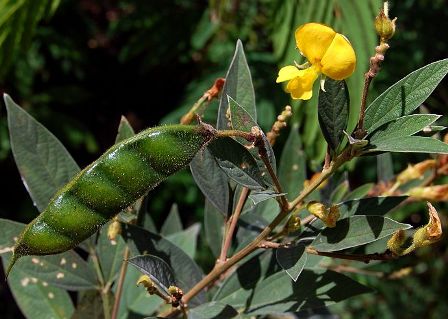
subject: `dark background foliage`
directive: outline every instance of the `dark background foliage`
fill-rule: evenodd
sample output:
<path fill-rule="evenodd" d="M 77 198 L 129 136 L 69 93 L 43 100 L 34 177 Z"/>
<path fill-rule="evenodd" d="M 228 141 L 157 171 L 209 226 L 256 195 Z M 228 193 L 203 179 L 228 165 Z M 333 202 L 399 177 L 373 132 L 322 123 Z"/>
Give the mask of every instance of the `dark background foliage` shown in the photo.
<path fill-rule="evenodd" d="M 39 22 L 29 44 L 13 53 L 10 62 L 0 61 L 3 67 L 0 77 L 0 91 L 8 93 L 59 138 L 82 167 L 91 162 L 113 143 L 121 114 L 126 115 L 136 131 L 163 122 L 176 122 L 213 82 L 216 77 L 224 76 L 238 37 L 243 41 L 254 81 L 261 126 L 268 129 L 276 115 L 288 101 L 288 97 L 275 82 L 279 61 L 275 58 L 272 38 L 275 16 L 281 0 L 231 1 L 211 1 L 174 0 L 156 1 L 134 0 L 63 0 L 54 14 Z M 444 287 L 448 272 L 443 268 L 448 256 L 445 243 L 420 251 L 416 257 L 403 258 L 395 263 L 373 266 L 377 271 L 391 272 L 410 265 L 414 270 L 411 276 L 396 280 L 389 280 L 366 276 L 359 278 L 377 289 L 379 294 L 364 297 L 344 303 L 336 308 L 336 312 L 348 318 L 413 318 L 417 317 L 442 318 L 448 314 L 447 302 L 448 296 Z M 374 82 L 374 91 L 380 92 L 411 71 L 430 62 L 447 57 L 448 49 L 445 32 L 448 28 L 448 7 L 444 0 L 406 0 L 392 2 L 391 14 L 398 17 L 398 31 L 391 44 L 383 70 Z M 0 110 L 0 170 L 2 194 L 0 206 L 0 217 L 26 222 L 38 214 L 20 180 L 9 147 L 4 106 Z M 202 196 L 186 170 L 171 178 L 162 186 L 150 194 L 150 211 L 159 225 L 173 202 L 177 202 L 185 225 L 201 218 L 203 202 Z M 375 163 L 370 159 L 359 161 L 350 175 L 353 186 L 376 179 Z M 436 113 L 447 114 L 448 92 L 445 79 L 427 102 L 427 107 Z M 8 318 L 20 318 L 6 285 L 2 283 L 0 289 L 3 313 Z M 417 159 L 395 156 L 396 173 L 408 162 Z M 204 247 L 197 255 L 203 265 L 209 264 L 207 251 Z M 416 209 L 402 213 L 401 218 L 419 218 L 412 215 Z"/>

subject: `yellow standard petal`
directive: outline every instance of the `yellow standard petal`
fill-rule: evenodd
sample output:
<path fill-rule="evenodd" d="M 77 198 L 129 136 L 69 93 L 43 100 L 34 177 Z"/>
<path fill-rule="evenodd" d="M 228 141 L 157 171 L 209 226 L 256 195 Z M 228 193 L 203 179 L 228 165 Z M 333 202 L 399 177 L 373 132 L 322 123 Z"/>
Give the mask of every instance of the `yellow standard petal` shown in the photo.
<path fill-rule="evenodd" d="M 291 80 L 299 76 L 300 76 L 300 71 L 297 67 L 290 65 L 288 66 L 286 66 L 280 69 L 279 72 L 277 79 L 276 78 L 276 83 L 278 83 Z"/>
<path fill-rule="evenodd" d="M 304 70 L 298 70 L 300 74 L 296 77 L 288 82 L 286 89 L 287 92 L 290 93 L 292 98 L 295 99 L 309 100 L 312 96 L 313 85 L 319 74 L 314 66 L 311 67 Z"/>
<path fill-rule="evenodd" d="M 350 43 L 344 36 L 340 34 L 336 34 L 333 40 L 324 55 L 320 63 L 321 65 L 321 72 L 331 78 L 335 80 L 341 80 L 346 78 L 350 76 L 353 72 L 355 68 L 356 62 L 356 56 L 354 51 Z"/>
<path fill-rule="evenodd" d="M 295 35 L 296 43 L 297 47 L 304 56 L 308 59 L 311 64 L 317 64 L 321 61 L 336 35 L 336 32 L 331 28 L 322 24 L 316 23 L 308 23 L 301 26 L 296 30 Z"/>

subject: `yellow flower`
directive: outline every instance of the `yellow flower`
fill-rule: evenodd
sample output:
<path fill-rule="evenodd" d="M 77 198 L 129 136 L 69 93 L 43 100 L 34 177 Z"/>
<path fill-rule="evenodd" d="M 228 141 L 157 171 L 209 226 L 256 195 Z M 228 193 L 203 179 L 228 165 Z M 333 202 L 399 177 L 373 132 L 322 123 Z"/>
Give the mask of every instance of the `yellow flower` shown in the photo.
<path fill-rule="evenodd" d="M 335 80 L 341 80 L 350 76 L 354 72 L 356 61 L 356 55 L 349 41 L 342 35 L 335 32 L 331 27 L 316 23 L 308 23 L 299 27 L 295 32 L 296 44 L 302 55 L 307 58 L 311 66 L 305 69 L 300 69 L 296 66 L 289 65 L 280 69 L 276 83 L 289 81 L 286 87 L 286 91 L 291 94 L 292 99 L 298 99 L 307 100 L 311 98 L 313 85 L 315 81 L 321 73 Z"/>

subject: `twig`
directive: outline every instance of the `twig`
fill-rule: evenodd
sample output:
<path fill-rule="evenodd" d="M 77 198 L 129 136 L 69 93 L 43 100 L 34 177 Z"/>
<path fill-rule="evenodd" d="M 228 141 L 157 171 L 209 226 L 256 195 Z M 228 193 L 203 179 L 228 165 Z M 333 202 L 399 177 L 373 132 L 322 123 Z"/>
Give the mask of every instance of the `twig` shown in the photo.
<path fill-rule="evenodd" d="M 121 296 L 123 290 L 123 286 L 126 274 L 127 269 L 130 250 L 128 246 L 126 246 L 123 256 L 123 262 L 121 267 L 120 274 L 118 280 L 114 303 L 113 308 L 111 319 L 115 319 L 117 318 L 120 304 Z"/>
<path fill-rule="evenodd" d="M 89 243 L 89 249 L 90 257 L 95 269 L 95 271 L 101 287 L 100 294 L 101 296 L 104 315 L 104 318 L 107 319 L 111 318 L 110 315 L 109 303 L 108 296 L 108 287 L 105 282 L 104 277 L 98 257 L 98 256 L 94 247 Z"/>

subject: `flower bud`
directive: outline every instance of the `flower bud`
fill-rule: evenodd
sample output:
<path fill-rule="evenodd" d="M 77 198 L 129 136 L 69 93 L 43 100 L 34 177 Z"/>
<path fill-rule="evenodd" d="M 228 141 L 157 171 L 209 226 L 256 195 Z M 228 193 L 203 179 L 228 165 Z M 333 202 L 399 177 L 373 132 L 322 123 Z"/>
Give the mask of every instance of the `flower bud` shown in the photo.
<path fill-rule="evenodd" d="M 146 275 L 141 275 L 136 284 L 138 285 L 142 284 L 146 289 L 149 294 L 155 294 L 157 291 L 157 289 L 150 277 Z"/>
<path fill-rule="evenodd" d="M 408 165 L 408 167 L 397 176 L 397 181 L 401 184 L 403 184 L 412 180 L 417 179 L 422 179 L 425 172 L 429 169 L 434 168 L 436 164 L 435 160 L 429 159 L 431 160 L 426 160 L 415 165 Z"/>
<path fill-rule="evenodd" d="M 439 241 L 442 235 L 442 228 L 440 219 L 436 210 L 428 201 L 427 205 L 428 205 L 429 220 L 428 224 L 422 227 L 415 232 L 413 238 L 413 242 L 415 247 L 417 248 L 430 245 L 435 242 Z"/>
<path fill-rule="evenodd" d="M 394 233 L 388 241 L 387 243 L 387 247 L 390 251 L 396 255 L 400 256 L 403 253 L 404 249 L 402 247 L 406 240 L 405 231 L 401 229 L 399 229 Z"/>
<path fill-rule="evenodd" d="M 425 187 L 417 187 L 413 188 L 408 191 L 408 195 L 412 197 L 426 200 L 437 201 L 444 201 L 448 200 L 448 184 L 443 184 L 445 185 L 437 185 Z"/>
<path fill-rule="evenodd" d="M 314 201 L 313 201 L 307 204 L 307 210 L 312 214 L 324 222 L 326 226 L 332 228 L 336 226 L 336 223 L 340 216 L 339 207 L 334 205 L 329 208 L 327 208 L 324 204 Z"/>
<path fill-rule="evenodd" d="M 301 221 L 300 217 L 294 214 L 288 220 L 286 224 L 285 230 L 287 234 L 294 233 L 292 232 L 300 231 L 301 227 Z"/>
<path fill-rule="evenodd" d="M 113 220 L 111 224 L 110 223 L 108 229 L 107 233 L 108 239 L 111 241 L 115 241 L 117 236 L 120 234 L 121 234 L 122 229 L 121 224 L 118 220 Z"/>
<path fill-rule="evenodd" d="M 375 19 L 375 27 L 376 31 L 380 38 L 381 42 L 386 42 L 391 38 L 392 38 L 395 32 L 395 22 L 397 18 L 394 18 L 392 21 L 388 16 L 388 3 L 384 1 L 384 6 L 381 10 L 377 17 Z"/>

